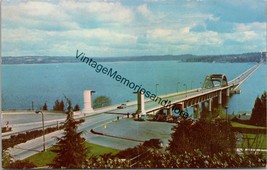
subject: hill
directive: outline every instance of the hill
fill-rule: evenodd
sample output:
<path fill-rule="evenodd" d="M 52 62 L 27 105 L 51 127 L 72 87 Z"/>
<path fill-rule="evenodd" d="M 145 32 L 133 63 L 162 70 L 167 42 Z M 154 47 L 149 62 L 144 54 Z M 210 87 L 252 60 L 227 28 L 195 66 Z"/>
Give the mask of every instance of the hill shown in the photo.
<path fill-rule="evenodd" d="M 178 55 L 169 55 L 147 56 L 143 56 L 123 57 L 95 57 L 94 60 L 100 62 L 107 62 L 130 61 L 168 61 L 191 62 L 258 62 L 262 61 L 266 62 L 266 52 L 257 52 L 253 53 L 234 54 L 222 55 L 215 55 L 199 56 L 190 54 Z M 81 61 L 77 60 L 74 56 L 22 56 L 18 57 L 6 56 L 7 57 L 2 57 L 2 64 L 33 64 L 56 63 L 77 63 Z"/>

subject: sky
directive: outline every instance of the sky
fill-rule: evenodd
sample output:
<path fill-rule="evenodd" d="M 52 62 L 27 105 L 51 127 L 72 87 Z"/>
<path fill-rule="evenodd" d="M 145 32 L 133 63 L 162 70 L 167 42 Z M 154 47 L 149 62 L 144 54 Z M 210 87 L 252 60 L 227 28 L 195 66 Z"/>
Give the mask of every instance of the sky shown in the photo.
<path fill-rule="evenodd" d="M 266 0 L 120 0 L 37 0 L 33 1 L 25 0 L 2 0 L 1 14 L 2 20 L 2 56 L 75 56 L 77 49 L 83 52 L 89 57 L 106 57 L 129 56 L 160 55 L 176 55 L 185 54 L 204 55 L 235 54 L 251 52 L 266 51 Z"/>

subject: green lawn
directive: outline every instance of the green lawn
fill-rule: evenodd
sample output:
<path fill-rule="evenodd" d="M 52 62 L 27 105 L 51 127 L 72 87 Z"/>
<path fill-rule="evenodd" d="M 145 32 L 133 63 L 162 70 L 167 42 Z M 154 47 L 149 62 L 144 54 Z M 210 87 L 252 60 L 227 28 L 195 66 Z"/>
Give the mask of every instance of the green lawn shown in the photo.
<path fill-rule="evenodd" d="M 262 149 L 267 149 L 267 135 L 265 134 L 256 134 L 242 133 L 243 137 L 242 141 L 242 145 L 238 146 L 239 147 L 249 148 Z M 242 128 L 247 129 L 245 128 L 254 129 L 267 129 L 264 127 L 255 126 L 251 125 L 243 124 L 236 122 L 231 122 L 231 125 L 234 127 Z"/>
<path fill-rule="evenodd" d="M 248 148 L 263 149 L 267 149 L 267 135 L 265 134 L 243 134 L 242 146 L 239 147 L 244 148 Z"/>
<path fill-rule="evenodd" d="M 54 147 L 52 147 L 50 148 L 44 152 L 41 152 L 34 155 L 25 159 L 35 164 L 36 166 L 41 167 L 46 166 L 51 163 L 52 163 L 53 159 L 55 158 L 56 154 L 51 151 Z M 93 155 L 96 156 L 105 154 L 109 153 L 116 154 L 120 151 L 118 150 L 98 145 L 90 143 L 87 142 L 86 145 L 88 148 L 90 152 L 91 153 L 87 156 L 89 157 Z"/>
<path fill-rule="evenodd" d="M 234 127 L 246 128 L 259 129 L 267 129 L 264 127 L 255 126 L 251 125 L 243 124 L 236 122 L 231 122 L 231 125 Z"/>

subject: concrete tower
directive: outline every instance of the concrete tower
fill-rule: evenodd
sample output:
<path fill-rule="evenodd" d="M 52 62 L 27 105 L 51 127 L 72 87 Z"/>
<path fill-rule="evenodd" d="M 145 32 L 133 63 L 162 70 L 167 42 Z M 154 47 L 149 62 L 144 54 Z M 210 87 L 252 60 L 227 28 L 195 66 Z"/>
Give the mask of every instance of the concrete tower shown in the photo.
<path fill-rule="evenodd" d="M 136 112 L 136 113 L 142 115 L 146 115 L 145 106 L 144 93 L 142 92 L 137 92 L 137 98 L 138 108 Z"/>
<path fill-rule="evenodd" d="M 92 93 L 95 91 L 89 90 L 84 90 L 84 109 L 81 111 L 85 114 L 86 113 L 92 113 L 94 111 L 92 107 Z"/>

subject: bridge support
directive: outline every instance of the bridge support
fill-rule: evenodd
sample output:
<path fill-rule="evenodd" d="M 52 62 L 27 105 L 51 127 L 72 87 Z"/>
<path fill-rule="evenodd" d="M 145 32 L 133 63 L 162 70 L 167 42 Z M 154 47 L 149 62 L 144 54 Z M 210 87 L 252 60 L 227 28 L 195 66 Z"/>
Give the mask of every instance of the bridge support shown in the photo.
<path fill-rule="evenodd" d="M 172 115 L 172 107 L 170 107 L 167 111 L 167 117 L 171 117 Z"/>
<path fill-rule="evenodd" d="M 226 96 L 229 97 L 230 95 L 230 88 L 227 88 L 226 91 Z"/>
<path fill-rule="evenodd" d="M 222 92 L 221 89 L 218 93 L 218 104 L 222 104 Z"/>
<path fill-rule="evenodd" d="M 208 111 L 211 112 L 212 110 L 212 98 L 210 98 L 208 102 Z"/>
<path fill-rule="evenodd" d="M 181 102 L 176 104 L 177 105 L 176 109 L 177 108 L 182 111 L 183 109 L 184 111 L 185 105 L 184 107 L 184 102 Z"/>
<path fill-rule="evenodd" d="M 142 92 L 134 92 L 137 93 L 137 108 L 138 106 L 136 113 L 142 115 L 146 115 L 145 106 L 144 93 Z"/>
<path fill-rule="evenodd" d="M 194 106 L 194 118 L 200 118 L 200 109 L 199 104 L 198 104 Z"/>
<path fill-rule="evenodd" d="M 92 93 L 96 92 L 95 91 L 89 90 L 84 90 L 84 110 L 83 108 L 82 113 L 87 114 L 85 113 L 90 113 L 94 112 L 93 108 L 92 107 Z"/>
<path fill-rule="evenodd" d="M 202 111 L 205 107 L 205 102 L 201 102 Z"/>

